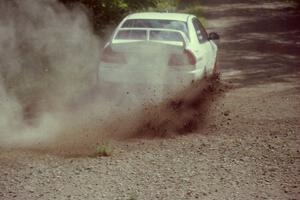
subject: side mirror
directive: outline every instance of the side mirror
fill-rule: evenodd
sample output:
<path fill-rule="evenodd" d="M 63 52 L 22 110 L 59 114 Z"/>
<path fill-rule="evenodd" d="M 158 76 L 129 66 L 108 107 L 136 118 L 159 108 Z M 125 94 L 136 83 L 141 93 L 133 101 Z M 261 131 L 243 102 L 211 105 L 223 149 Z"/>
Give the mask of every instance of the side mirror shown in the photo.
<path fill-rule="evenodd" d="M 215 33 L 216 32 L 212 32 L 208 34 L 210 35 L 209 36 L 208 39 L 211 40 L 219 40 L 220 38 L 219 34 Z"/>

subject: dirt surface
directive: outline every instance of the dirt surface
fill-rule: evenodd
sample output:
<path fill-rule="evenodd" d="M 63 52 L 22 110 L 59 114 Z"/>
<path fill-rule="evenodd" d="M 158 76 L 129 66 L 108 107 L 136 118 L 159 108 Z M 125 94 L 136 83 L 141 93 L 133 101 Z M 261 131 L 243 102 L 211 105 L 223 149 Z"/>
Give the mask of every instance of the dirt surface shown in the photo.
<path fill-rule="evenodd" d="M 289 3 L 264 3 L 258 0 L 248 1 L 239 0 L 233 1 L 210 0 L 203 4 L 206 18 L 210 29 L 221 34 L 219 63 L 223 73 L 221 81 L 222 86 L 219 97 L 211 100 L 204 120 L 197 120 L 197 124 L 191 124 L 191 134 L 151 139 L 139 138 L 122 141 L 105 141 L 113 150 L 111 157 L 64 157 L 33 152 L 1 150 L 0 155 L 0 199 L 129 199 L 269 199 L 300 199 L 300 85 L 300 17 Z M 175 102 L 171 106 L 180 108 L 180 102 Z M 142 127 L 139 131 L 146 131 Z"/>

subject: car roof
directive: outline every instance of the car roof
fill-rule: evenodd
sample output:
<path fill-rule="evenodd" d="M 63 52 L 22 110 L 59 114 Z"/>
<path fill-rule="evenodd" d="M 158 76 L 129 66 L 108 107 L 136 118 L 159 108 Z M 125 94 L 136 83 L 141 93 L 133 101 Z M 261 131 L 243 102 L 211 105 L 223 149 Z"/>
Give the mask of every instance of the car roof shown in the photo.
<path fill-rule="evenodd" d="M 191 15 L 189 14 L 177 13 L 173 13 L 155 12 L 144 12 L 140 13 L 135 13 L 128 16 L 127 19 L 153 19 L 170 20 L 175 20 L 182 21 L 186 22 Z"/>

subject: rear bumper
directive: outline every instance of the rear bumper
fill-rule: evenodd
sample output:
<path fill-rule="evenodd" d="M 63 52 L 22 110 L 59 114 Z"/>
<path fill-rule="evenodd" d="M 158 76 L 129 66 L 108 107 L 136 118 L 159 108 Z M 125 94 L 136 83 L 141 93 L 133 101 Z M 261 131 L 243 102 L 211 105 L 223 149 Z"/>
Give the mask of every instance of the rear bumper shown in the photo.
<path fill-rule="evenodd" d="M 192 82 L 200 77 L 197 77 L 195 72 L 191 68 L 194 66 L 181 66 L 176 68 L 167 66 L 168 67 L 156 67 L 155 69 L 150 66 L 148 67 L 135 68 L 131 68 L 127 66 L 120 66 L 116 64 L 104 64 L 99 67 L 98 76 L 99 83 L 106 84 L 128 86 L 136 85 L 147 86 L 165 86 L 167 85 L 174 88 L 183 87 L 189 86 Z"/>

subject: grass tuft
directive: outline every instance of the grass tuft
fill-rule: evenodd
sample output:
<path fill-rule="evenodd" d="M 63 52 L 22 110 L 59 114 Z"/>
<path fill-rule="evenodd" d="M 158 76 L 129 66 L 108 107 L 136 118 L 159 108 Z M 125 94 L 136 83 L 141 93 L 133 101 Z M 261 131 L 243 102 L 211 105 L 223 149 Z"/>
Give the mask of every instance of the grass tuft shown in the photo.
<path fill-rule="evenodd" d="M 98 144 L 96 147 L 96 151 L 95 155 L 96 154 L 95 156 L 100 157 L 106 157 L 111 156 L 113 152 L 113 148 L 110 145 L 106 144 Z"/>

